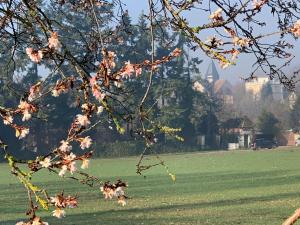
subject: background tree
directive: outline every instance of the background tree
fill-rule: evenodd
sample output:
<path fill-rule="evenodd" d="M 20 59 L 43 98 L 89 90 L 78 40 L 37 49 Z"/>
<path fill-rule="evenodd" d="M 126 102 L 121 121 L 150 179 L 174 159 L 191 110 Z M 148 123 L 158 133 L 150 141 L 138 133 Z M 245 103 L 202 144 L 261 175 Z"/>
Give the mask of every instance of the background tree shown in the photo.
<path fill-rule="evenodd" d="M 279 120 L 271 113 L 264 110 L 258 118 L 257 125 L 258 129 L 264 134 L 274 136 L 274 137 L 278 134 L 279 130 L 280 130 L 278 126 Z"/>
<path fill-rule="evenodd" d="M 292 109 L 291 110 L 289 121 L 291 123 L 289 123 L 292 129 L 297 130 L 299 131 L 300 129 L 300 99 L 298 96 L 295 103 L 296 104 L 294 104 Z"/>
<path fill-rule="evenodd" d="M 271 85 L 272 84 L 268 83 L 264 85 L 261 91 L 261 100 L 266 101 L 274 100 L 273 99 L 272 93 L 273 94 Z"/>
<path fill-rule="evenodd" d="M 216 135 L 219 134 L 219 121 L 217 115 L 218 112 L 220 112 L 222 106 L 221 101 L 218 97 L 212 94 L 209 89 L 202 92 L 194 88 L 193 101 L 193 106 L 191 111 L 190 120 L 193 125 L 197 135 L 205 135 L 206 139 L 205 141 L 207 146 L 211 148 L 216 147 Z M 202 83 L 203 87 L 205 87 L 206 82 L 196 77 L 195 82 Z"/>
<path fill-rule="evenodd" d="M 281 122 L 277 125 L 283 130 L 287 130 L 290 129 L 289 119 L 290 109 L 288 101 L 280 101 L 273 99 L 272 94 L 270 88 L 266 88 L 267 86 L 264 87 L 263 92 L 268 92 L 267 95 L 262 94 L 261 98 L 256 99 L 251 92 L 247 92 L 244 83 L 234 85 L 233 97 L 234 99 L 233 104 L 233 108 L 234 109 L 230 108 L 231 113 L 238 117 L 242 117 L 246 116 L 253 121 L 257 121 L 259 116 L 263 110 L 270 112 L 275 115 L 275 117 Z"/>

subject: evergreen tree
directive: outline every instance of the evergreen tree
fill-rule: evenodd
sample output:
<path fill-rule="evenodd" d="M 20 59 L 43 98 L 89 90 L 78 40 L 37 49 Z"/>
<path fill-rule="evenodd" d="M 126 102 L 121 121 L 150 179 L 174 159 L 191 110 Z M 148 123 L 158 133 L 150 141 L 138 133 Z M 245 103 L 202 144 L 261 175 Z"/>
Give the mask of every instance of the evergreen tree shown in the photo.
<path fill-rule="evenodd" d="M 219 99 L 215 97 L 210 95 L 206 92 L 203 93 L 195 91 L 193 99 L 193 108 L 190 117 L 191 121 L 195 128 L 196 135 L 205 135 L 206 140 L 205 141 L 206 145 L 210 147 L 216 147 L 215 138 L 219 131 L 219 123 L 218 119 L 216 115 L 219 111 L 221 106 Z"/>
<path fill-rule="evenodd" d="M 290 127 L 294 130 L 295 130 L 299 131 L 300 129 L 300 99 L 298 96 L 294 105 L 290 113 L 289 119 L 290 123 Z"/>
<path fill-rule="evenodd" d="M 274 136 L 279 133 L 280 130 L 278 126 L 277 125 L 279 122 L 279 120 L 271 113 L 264 110 L 261 114 L 258 119 L 257 126 L 258 128 L 263 134 L 270 135 Z"/>
<path fill-rule="evenodd" d="M 268 83 L 264 85 L 261 92 L 261 99 L 264 101 L 268 101 L 273 100 L 272 97 L 272 88 L 270 83 Z"/>

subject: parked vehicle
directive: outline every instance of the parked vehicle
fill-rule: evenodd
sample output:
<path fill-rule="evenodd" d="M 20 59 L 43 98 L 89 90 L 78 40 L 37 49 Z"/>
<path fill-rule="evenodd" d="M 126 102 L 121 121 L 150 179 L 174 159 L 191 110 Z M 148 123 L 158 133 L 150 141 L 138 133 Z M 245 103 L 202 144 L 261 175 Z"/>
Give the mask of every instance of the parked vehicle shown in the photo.
<path fill-rule="evenodd" d="M 278 147 L 278 144 L 275 138 L 271 136 L 263 135 L 257 135 L 254 140 L 251 146 L 253 150 L 261 149 L 265 148 L 270 149 Z"/>

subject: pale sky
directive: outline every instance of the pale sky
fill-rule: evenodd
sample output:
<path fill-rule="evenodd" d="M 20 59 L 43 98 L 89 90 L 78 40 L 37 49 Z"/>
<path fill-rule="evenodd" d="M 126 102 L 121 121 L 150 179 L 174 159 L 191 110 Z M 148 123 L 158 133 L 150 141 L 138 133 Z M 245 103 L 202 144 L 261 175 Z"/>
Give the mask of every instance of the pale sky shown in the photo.
<path fill-rule="evenodd" d="M 219 73 L 223 79 L 229 80 L 234 83 L 240 80 L 239 77 L 246 77 L 251 71 L 252 65 L 255 61 L 254 55 L 240 55 L 237 61 L 237 65 L 233 66 L 224 70 L 219 67 L 217 62 L 215 62 Z M 127 0 L 123 2 L 127 3 L 125 7 L 128 11 L 134 23 L 136 21 L 142 10 L 147 11 L 148 5 L 147 0 Z M 300 68 L 300 39 L 295 41 L 291 38 L 288 39 L 296 46 L 291 52 L 291 53 L 296 56 L 291 65 L 285 69 L 288 74 L 297 69 Z M 187 16 L 188 22 L 192 25 L 200 24 L 204 22 L 208 22 L 208 15 L 199 15 L 199 11 L 191 11 Z M 276 27 L 274 25 L 274 19 L 269 11 L 263 11 L 261 18 L 269 24 L 268 26 L 261 29 L 258 34 L 266 32 L 266 28 L 268 32 Z M 199 66 L 200 71 L 205 74 L 208 64 L 210 63 L 211 59 L 207 57 L 204 53 L 198 50 L 194 53 L 192 53 L 193 56 L 197 56 L 204 61 Z M 203 37 L 203 40 L 215 33 L 211 29 L 210 31 L 206 31 L 200 34 L 200 37 Z M 270 39 L 266 39 L 265 41 L 267 44 Z M 278 36 L 274 36 L 272 39 L 276 38 L 277 40 Z M 277 62 L 276 60 L 276 64 L 281 65 Z M 256 75 L 261 75 L 260 73 Z"/>

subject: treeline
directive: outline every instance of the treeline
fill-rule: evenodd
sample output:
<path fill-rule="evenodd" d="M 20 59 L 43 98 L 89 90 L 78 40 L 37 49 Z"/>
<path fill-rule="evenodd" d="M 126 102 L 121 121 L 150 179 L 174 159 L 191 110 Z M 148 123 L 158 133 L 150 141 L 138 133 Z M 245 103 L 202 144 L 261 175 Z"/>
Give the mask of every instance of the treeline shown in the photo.
<path fill-rule="evenodd" d="M 170 149 L 176 148 L 183 151 L 187 146 L 191 148 L 196 145 L 196 135 L 202 133 L 213 135 L 218 129 L 215 113 L 219 107 L 214 99 L 205 94 L 193 90 L 193 74 L 200 74 L 196 66 L 202 61 L 197 58 L 190 58 L 189 49 L 192 48 L 188 44 L 183 35 L 176 35 L 161 27 L 156 27 L 155 34 L 157 44 L 155 48 L 155 59 L 162 59 L 175 49 L 178 48 L 182 50 L 182 55 L 175 61 L 171 61 L 157 68 L 153 78 L 153 87 L 146 101 L 146 108 L 149 113 L 149 120 L 161 126 L 168 128 L 182 129 L 175 138 L 170 135 L 160 134 L 153 138 L 158 145 L 152 149 L 158 152 L 166 152 Z M 58 146 L 60 141 L 66 137 L 70 125 L 76 115 L 80 113 L 80 98 L 73 95 L 71 91 L 57 98 L 50 94 L 40 99 L 38 112 L 33 119 L 27 122 L 30 128 L 30 134 L 26 139 L 16 141 L 14 130 L 10 129 L 1 122 L 0 127 L 0 135 L 2 140 L 9 145 L 9 151 L 14 152 L 14 155 L 30 158 L 34 155 L 43 154 Z M 144 142 L 135 135 L 138 122 L 134 117 L 138 101 L 142 98 L 147 87 L 149 74 L 143 71 L 141 75 L 128 80 L 123 86 L 124 94 L 108 101 L 114 101 L 114 108 L 121 126 L 125 129 L 125 134 L 119 134 L 112 118 L 104 112 L 100 116 L 104 120 L 89 134 L 93 140 L 93 145 L 97 152 L 96 155 L 111 156 L 140 154 L 144 147 Z M 62 76 L 60 70 L 69 76 L 76 71 L 63 65 L 58 70 L 55 65 L 47 64 L 45 68 L 31 62 L 25 54 L 25 51 L 17 53 L 15 58 L 11 60 L 9 53 L 1 53 L 0 104 L 9 107 L 16 107 L 22 98 L 26 97 L 31 86 L 40 81 L 46 86 L 54 85 L 53 81 Z M 119 63 L 127 59 L 132 63 L 140 63 L 150 58 L 146 57 L 150 51 L 151 41 L 149 28 L 144 15 L 140 16 L 137 23 L 133 24 L 127 13 L 125 12 L 115 33 L 108 33 L 115 43 L 114 49 L 107 49 L 116 53 Z M 76 25 L 88 30 L 90 21 L 75 15 L 62 17 L 53 13 L 53 17 L 59 18 L 59 22 L 70 28 L 62 36 L 68 38 L 61 41 L 84 60 L 89 61 L 89 55 L 78 51 L 76 46 L 72 46 L 72 40 L 79 34 L 76 30 Z M 87 70 L 92 74 L 97 69 L 92 64 Z M 109 19 L 109 13 L 106 18 L 102 18 L 102 25 L 110 26 L 104 22 Z M 0 43 L 0 46 L 8 45 L 13 43 Z M 51 16 L 51 5 L 47 5 L 49 11 Z M 87 41 L 95 37 L 84 37 Z M 21 118 L 13 118 L 17 121 L 21 122 Z M 185 141 L 180 143 L 177 139 Z"/>
<path fill-rule="evenodd" d="M 237 136 L 223 135 L 222 140 L 217 141 L 216 136 L 221 135 L 224 130 L 234 128 L 240 125 L 241 119 L 247 118 L 255 128 L 256 121 L 263 125 L 263 121 L 255 119 L 253 115 L 245 112 L 247 102 L 241 101 L 242 95 L 237 96 L 234 100 L 234 105 L 228 108 L 221 98 L 206 91 L 198 91 L 193 88 L 194 81 L 198 81 L 205 86 L 206 82 L 200 76 L 198 65 L 201 61 L 198 57 L 191 57 L 190 52 L 192 48 L 182 35 L 173 34 L 161 26 L 155 29 L 156 44 L 155 51 L 155 59 L 161 59 L 177 48 L 182 49 L 182 55 L 175 61 L 168 62 L 157 68 L 153 78 L 153 87 L 146 102 L 147 109 L 149 113 L 149 121 L 165 127 L 182 129 L 176 137 L 162 133 L 152 138 L 157 143 L 152 147 L 154 152 L 178 152 L 199 150 L 199 137 L 205 136 L 205 150 L 220 148 L 226 148 L 228 142 L 235 141 Z M 30 135 L 24 140 L 16 141 L 14 131 L 0 122 L 0 138 L 9 145 L 9 150 L 17 156 L 28 157 L 47 153 L 60 144 L 58 143 L 67 136 L 68 129 L 75 116 L 80 113 L 80 97 L 72 95 L 72 91 L 57 98 L 49 95 L 41 99 L 39 111 L 29 123 L 30 129 Z M 94 129 L 89 134 L 93 140 L 93 147 L 97 156 L 112 156 L 135 155 L 140 154 L 144 148 L 144 142 L 135 135 L 138 122 L 134 117 L 138 102 L 142 98 L 147 87 L 149 74 L 143 71 L 141 75 L 128 80 L 123 86 L 124 94 L 108 101 L 114 101 L 115 111 L 118 115 L 118 119 L 125 130 L 125 134 L 120 134 L 115 127 L 114 119 L 105 113 L 100 115 L 104 120 Z M 17 106 L 24 95 L 32 85 L 40 81 L 46 86 L 54 85 L 53 81 L 62 76 L 56 66 L 50 64 L 42 68 L 30 61 L 23 51 L 15 59 L 11 59 L 8 53 L 3 52 L 0 58 L 1 70 L 0 85 L 0 104 L 9 107 Z M 108 33 L 115 43 L 114 48 L 107 50 L 115 52 L 120 62 L 128 59 L 132 63 L 140 63 L 150 58 L 146 57 L 150 51 L 151 41 L 149 28 L 144 15 L 140 16 L 137 23 L 133 24 L 130 17 L 125 12 L 115 33 Z M 63 36 L 69 38 L 61 40 L 84 61 L 88 61 L 90 56 L 79 51 L 73 44 L 72 40 L 78 35 L 85 35 L 76 31 L 76 26 L 88 31 L 90 22 L 76 14 L 62 17 L 53 12 L 52 16 L 58 18 L 60 23 L 70 27 Z M 69 76 L 76 71 L 61 64 L 59 69 Z M 102 17 L 102 26 L 108 25 L 109 12 L 106 18 Z M 92 74 L 95 70 L 95 66 L 91 65 L 86 70 Z M 299 113 L 295 109 L 292 116 L 297 117 Z M 85 37 L 86 42 L 95 37 Z M 0 47 L 4 45 L 8 45 L 13 43 L 0 43 Z M 277 124 L 279 120 L 275 119 L 270 121 Z M 47 5 L 49 11 L 51 16 L 51 5 Z M 77 147 L 73 146 L 74 150 L 81 151 Z"/>

